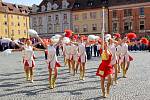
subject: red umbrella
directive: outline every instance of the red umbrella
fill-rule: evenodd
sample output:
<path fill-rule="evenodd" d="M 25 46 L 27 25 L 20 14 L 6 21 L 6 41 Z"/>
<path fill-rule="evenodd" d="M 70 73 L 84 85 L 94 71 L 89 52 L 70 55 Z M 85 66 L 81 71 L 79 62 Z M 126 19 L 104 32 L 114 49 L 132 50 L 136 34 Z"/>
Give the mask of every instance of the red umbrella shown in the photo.
<path fill-rule="evenodd" d="M 117 38 L 120 38 L 122 36 L 118 33 L 116 33 L 113 35 Z"/>
<path fill-rule="evenodd" d="M 147 44 L 149 43 L 149 40 L 148 39 L 143 37 L 143 39 L 142 37 L 140 41 L 142 42 L 140 43 Z"/>
<path fill-rule="evenodd" d="M 73 32 L 71 31 L 73 30 L 65 30 L 65 37 L 71 38 L 69 37 L 71 37 Z"/>
<path fill-rule="evenodd" d="M 132 39 L 137 37 L 135 33 L 129 33 L 126 35 L 128 39 Z"/>

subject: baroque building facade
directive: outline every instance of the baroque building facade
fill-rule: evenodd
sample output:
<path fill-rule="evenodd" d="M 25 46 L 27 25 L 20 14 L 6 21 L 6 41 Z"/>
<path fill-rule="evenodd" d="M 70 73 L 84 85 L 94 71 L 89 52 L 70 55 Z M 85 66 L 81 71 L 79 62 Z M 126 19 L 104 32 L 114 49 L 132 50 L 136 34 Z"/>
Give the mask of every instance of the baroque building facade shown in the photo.
<path fill-rule="evenodd" d="M 150 1 L 148 0 L 118 0 L 114 0 L 110 2 L 109 9 L 109 27 L 110 33 L 125 33 L 123 34 L 130 32 L 141 33 L 145 33 L 149 32 L 150 34 Z"/>
<path fill-rule="evenodd" d="M 23 38 L 27 38 L 28 36 L 27 32 L 29 28 L 29 13 L 32 9 L 31 7 L 20 5 L 9 3 L 4 2 L 0 1 L 0 37 L 5 38 L 3 37 L 8 38 L 12 38 L 16 39 Z"/>
<path fill-rule="evenodd" d="M 71 9 L 73 5 L 73 0 L 43 0 L 39 6 L 35 5 L 33 5 L 33 9 L 31 14 L 30 15 L 30 26 L 31 28 L 36 30 L 41 36 L 46 37 L 50 36 L 54 34 L 63 34 L 65 29 L 71 29 Z"/>

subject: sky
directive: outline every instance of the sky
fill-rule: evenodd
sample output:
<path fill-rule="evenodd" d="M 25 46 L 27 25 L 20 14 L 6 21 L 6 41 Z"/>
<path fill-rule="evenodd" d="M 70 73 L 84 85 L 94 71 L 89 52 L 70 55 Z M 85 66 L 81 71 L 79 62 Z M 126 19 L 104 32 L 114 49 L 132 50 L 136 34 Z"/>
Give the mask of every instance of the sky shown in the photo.
<path fill-rule="evenodd" d="M 11 3 L 24 5 L 31 6 L 34 4 L 40 5 L 38 4 L 40 4 L 42 0 L 3 0 L 1 1 Z"/>

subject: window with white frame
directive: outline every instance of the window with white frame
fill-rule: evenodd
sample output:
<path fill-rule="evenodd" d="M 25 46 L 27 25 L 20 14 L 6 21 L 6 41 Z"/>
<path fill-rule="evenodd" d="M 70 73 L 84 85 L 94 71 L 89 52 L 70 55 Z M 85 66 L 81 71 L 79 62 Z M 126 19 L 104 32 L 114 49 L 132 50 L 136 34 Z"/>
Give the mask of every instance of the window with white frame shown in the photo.
<path fill-rule="evenodd" d="M 80 26 L 76 25 L 74 27 L 74 32 L 77 33 L 79 32 L 79 27 Z"/>
<path fill-rule="evenodd" d="M 48 16 L 48 22 L 51 22 L 51 18 L 52 20 L 51 16 Z"/>
<path fill-rule="evenodd" d="M 35 16 L 33 19 L 33 25 L 31 26 L 36 26 L 37 24 L 37 20 Z"/>
<path fill-rule="evenodd" d="M 117 22 L 114 22 L 112 26 L 113 30 L 112 28 L 113 32 L 117 32 L 118 31 L 118 27 Z"/>
<path fill-rule="evenodd" d="M 57 14 L 56 13 L 55 18 L 56 23 L 60 22 L 59 21 L 59 15 Z"/>
<path fill-rule="evenodd" d="M 144 7 L 142 7 L 140 8 L 139 9 L 140 16 L 144 16 Z"/>
<path fill-rule="evenodd" d="M 145 21 L 143 20 L 141 20 L 139 24 L 140 24 L 140 30 L 144 30 L 145 28 Z"/>
<path fill-rule="evenodd" d="M 88 25 L 86 24 L 84 25 L 83 26 L 83 32 L 88 32 Z"/>
<path fill-rule="evenodd" d="M 84 20 L 87 19 L 87 13 L 83 13 L 82 16 L 83 21 Z"/>
<path fill-rule="evenodd" d="M 92 24 L 92 31 L 97 31 L 97 24 Z"/>
<path fill-rule="evenodd" d="M 20 30 L 18 30 L 18 34 L 20 35 Z"/>
<path fill-rule="evenodd" d="M 39 17 L 39 22 L 38 20 L 40 26 L 41 24 L 42 26 L 42 17 Z"/>
<path fill-rule="evenodd" d="M 52 33 L 53 29 L 53 28 L 52 24 L 48 24 L 48 33 Z"/>
<path fill-rule="evenodd" d="M 55 27 L 55 32 L 60 32 L 60 28 L 61 29 L 59 24 L 56 24 Z"/>
<path fill-rule="evenodd" d="M 124 31 L 128 31 L 132 30 L 132 22 L 128 21 L 130 22 L 124 22 Z"/>
<path fill-rule="evenodd" d="M 92 19 L 96 19 L 96 12 L 90 12 L 90 18 Z"/>
<path fill-rule="evenodd" d="M 79 15 L 74 15 L 74 20 L 79 20 Z"/>
<path fill-rule="evenodd" d="M 5 35 L 7 35 L 7 29 L 5 29 Z"/>

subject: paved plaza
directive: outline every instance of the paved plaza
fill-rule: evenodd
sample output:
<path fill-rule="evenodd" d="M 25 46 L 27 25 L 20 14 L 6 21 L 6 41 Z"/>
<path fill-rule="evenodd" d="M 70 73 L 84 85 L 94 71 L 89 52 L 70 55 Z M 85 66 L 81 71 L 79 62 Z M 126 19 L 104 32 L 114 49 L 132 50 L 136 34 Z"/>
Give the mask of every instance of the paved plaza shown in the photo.
<path fill-rule="evenodd" d="M 79 80 L 79 73 L 74 76 L 73 76 L 69 73 L 68 72 L 68 68 L 64 66 L 58 69 L 58 75 L 57 86 L 56 88 L 52 90 L 48 88 L 48 73 L 47 66 L 44 60 L 44 53 L 40 52 L 36 52 L 36 57 L 38 57 L 38 59 L 36 59 L 36 66 L 34 72 L 34 83 L 32 83 L 25 81 L 25 80 L 22 62 L 22 57 L 20 52 L 15 52 L 10 55 L 7 56 L 1 53 L 0 54 L 0 100 L 103 100 L 101 96 L 100 83 L 100 79 L 95 74 L 100 62 L 100 58 L 94 58 L 94 57 L 89 61 L 87 62 L 86 69 L 86 76 L 85 81 Z M 111 89 L 111 93 L 109 98 L 103 99 L 106 100 L 150 100 L 150 53 L 148 52 L 132 52 L 131 54 L 134 58 L 134 60 L 131 64 L 129 70 L 127 74 L 127 78 L 122 78 L 122 74 L 119 74 L 119 82 L 117 85 L 113 85 Z M 59 56 L 59 60 L 61 63 L 63 65 L 63 58 Z"/>

